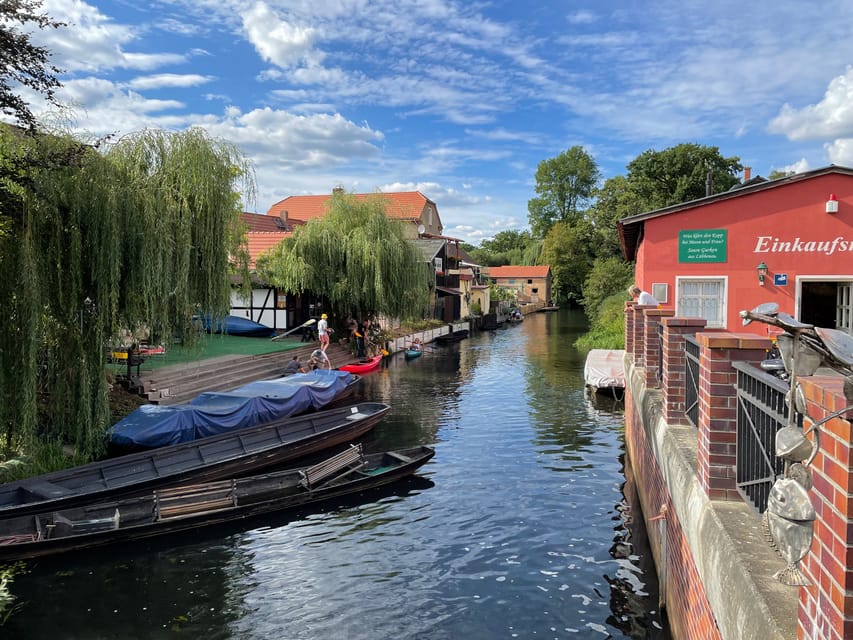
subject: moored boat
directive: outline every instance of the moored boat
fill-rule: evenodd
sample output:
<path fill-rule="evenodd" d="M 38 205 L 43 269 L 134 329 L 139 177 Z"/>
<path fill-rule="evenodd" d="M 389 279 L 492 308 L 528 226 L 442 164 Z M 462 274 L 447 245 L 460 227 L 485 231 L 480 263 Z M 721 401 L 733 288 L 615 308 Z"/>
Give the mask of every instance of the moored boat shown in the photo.
<path fill-rule="evenodd" d="M 190 482 L 202 482 L 246 475 L 289 462 L 354 440 L 370 431 L 392 408 L 385 403 L 364 402 L 344 407 L 273 421 L 256 426 L 185 443 L 138 452 L 0 485 L 0 519 L 10 517 L 81 505 L 140 493 L 154 488 Z"/>
<path fill-rule="evenodd" d="M 145 404 L 109 428 L 110 445 L 123 450 L 150 448 L 173 445 L 281 419 L 324 408 L 351 395 L 360 381 L 360 377 L 345 372 L 316 370 L 312 372 L 292 375 L 275 379 L 256 381 L 227 392 L 203 392 L 186 404 L 170 405 Z"/>
<path fill-rule="evenodd" d="M 279 512 L 379 487 L 411 475 L 434 456 L 434 449 L 424 446 L 369 455 L 364 455 L 360 445 L 353 445 L 346 450 L 312 466 L 241 478 L 235 478 L 201 484 L 181 485 L 155 490 L 140 496 L 0 520 L 0 560 L 24 559 L 101 546 L 121 541 L 141 539 L 239 520 L 266 513 Z"/>
<path fill-rule="evenodd" d="M 612 392 L 621 394 L 625 387 L 624 359 L 625 351 L 614 349 L 591 349 L 586 357 L 584 368 L 584 380 L 586 387 L 594 391 Z"/>
<path fill-rule="evenodd" d="M 362 359 L 357 362 L 351 363 L 338 367 L 338 370 L 356 374 L 363 374 L 375 370 L 379 365 L 383 357 L 382 353 L 369 358 Z"/>
<path fill-rule="evenodd" d="M 450 333 L 438 336 L 433 341 L 440 344 L 451 344 L 460 341 L 469 337 L 469 329 L 464 329 L 462 330 L 457 330 Z"/>

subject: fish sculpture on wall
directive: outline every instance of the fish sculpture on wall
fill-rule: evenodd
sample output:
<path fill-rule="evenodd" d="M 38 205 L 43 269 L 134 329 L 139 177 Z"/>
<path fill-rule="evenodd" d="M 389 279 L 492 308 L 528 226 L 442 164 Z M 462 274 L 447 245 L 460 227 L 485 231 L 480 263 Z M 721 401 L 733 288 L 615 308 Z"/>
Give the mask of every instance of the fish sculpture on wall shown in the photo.
<path fill-rule="evenodd" d="M 811 583 L 799 569 L 799 562 L 807 553 L 812 543 L 816 513 L 809 497 L 807 489 L 797 480 L 789 478 L 780 478 L 774 483 L 768 499 L 767 508 L 762 519 L 762 526 L 766 539 L 786 563 L 786 567 L 774 574 L 774 578 L 787 585 L 796 586 L 809 586 Z"/>

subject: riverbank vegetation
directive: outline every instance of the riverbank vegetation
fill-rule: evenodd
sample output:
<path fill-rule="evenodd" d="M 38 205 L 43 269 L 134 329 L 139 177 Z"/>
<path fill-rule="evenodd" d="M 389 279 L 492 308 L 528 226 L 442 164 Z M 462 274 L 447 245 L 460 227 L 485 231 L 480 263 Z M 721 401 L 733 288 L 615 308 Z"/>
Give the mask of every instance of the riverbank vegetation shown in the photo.
<path fill-rule="evenodd" d="M 633 279 L 633 265 L 623 261 L 617 223 L 623 218 L 703 197 L 709 184 L 712 194 L 727 191 L 739 182 L 738 175 L 742 168 L 738 157 L 723 157 L 717 147 L 686 143 L 660 151 L 646 150 L 627 165 L 627 175 L 610 177 L 603 182 L 596 161 L 580 146 L 573 147 L 553 158 L 541 161 L 536 172 L 535 197 L 528 202 L 528 220 L 531 231 L 502 231 L 491 240 L 483 241 L 479 247 L 464 246 L 474 260 L 487 266 L 548 264 L 551 268 L 553 298 L 561 305 L 582 306 L 589 319 L 591 331 L 577 343 L 582 348 L 620 348 L 623 344 L 623 303 L 630 298 L 624 292 Z"/>
<path fill-rule="evenodd" d="M 63 133 L 28 133 L 12 126 L 0 127 L 0 192 L 3 234 L 0 238 L 0 294 L 5 301 L 0 334 L 0 419 L 2 458 L 25 454 L 34 473 L 93 459 L 105 451 L 105 430 L 110 424 L 105 346 L 123 330 L 145 325 L 151 334 L 167 342 L 176 334 L 191 342 L 196 334 L 190 319 L 200 308 L 218 317 L 229 313 L 231 275 L 235 258 L 248 281 L 247 256 L 240 252 L 240 208 L 237 193 L 251 193 L 251 170 L 236 148 L 194 129 L 178 133 L 148 131 L 92 146 Z M 63 452 L 74 452 L 71 461 Z"/>

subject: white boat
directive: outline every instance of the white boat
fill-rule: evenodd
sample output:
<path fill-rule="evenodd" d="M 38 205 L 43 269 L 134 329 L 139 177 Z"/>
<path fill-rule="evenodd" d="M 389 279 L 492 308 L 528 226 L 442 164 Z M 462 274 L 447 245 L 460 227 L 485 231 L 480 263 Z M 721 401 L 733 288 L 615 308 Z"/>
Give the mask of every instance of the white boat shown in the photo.
<path fill-rule="evenodd" d="M 625 387 L 624 358 L 626 350 L 608 349 L 592 349 L 587 356 L 584 367 L 584 381 L 586 386 L 594 391 L 605 391 L 622 392 Z"/>

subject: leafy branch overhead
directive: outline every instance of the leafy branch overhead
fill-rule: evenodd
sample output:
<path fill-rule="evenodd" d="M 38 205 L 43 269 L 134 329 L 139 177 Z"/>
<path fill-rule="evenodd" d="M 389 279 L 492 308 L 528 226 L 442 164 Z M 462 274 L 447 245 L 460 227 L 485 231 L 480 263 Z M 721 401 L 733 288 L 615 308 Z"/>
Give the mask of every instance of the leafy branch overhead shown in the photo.
<path fill-rule="evenodd" d="M 57 106 L 55 90 L 61 86 L 55 75 L 62 71 L 49 63 L 50 53 L 47 49 L 33 44 L 30 33 L 21 27 L 35 26 L 39 29 L 56 28 L 67 26 L 38 11 L 42 3 L 38 0 L 6 0 L 0 3 L 0 78 L 0 112 L 15 119 L 20 124 L 32 129 L 37 123 L 27 101 L 18 93 L 21 86 L 43 95 L 47 101 Z"/>

